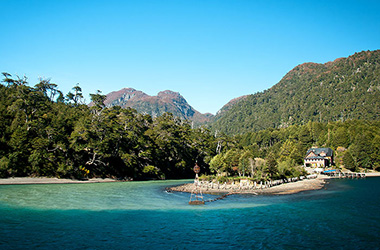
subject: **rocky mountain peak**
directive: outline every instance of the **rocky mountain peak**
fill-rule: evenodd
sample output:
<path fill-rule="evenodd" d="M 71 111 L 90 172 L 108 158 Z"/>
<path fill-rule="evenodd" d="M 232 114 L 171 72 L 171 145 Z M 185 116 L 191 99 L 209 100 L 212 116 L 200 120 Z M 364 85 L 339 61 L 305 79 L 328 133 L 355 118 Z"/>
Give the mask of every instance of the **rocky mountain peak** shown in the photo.
<path fill-rule="evenodd" d="M 166 112 L 169 112 L 180 118 L 194 121 L 197 124 L 207 123 L 213 116 L 209 114 L 201 114 L 188 104 L 185 98 L 180 93 L 169 90 L 162 91 L 157 94 L 157 96 L 150 96 L 141 91 L 130 88 L 125 88 L 118 91 L 110 92 L 107 96 L 105 104 L 109 107 L 113 106 L 130 107 L 136 109 L 140 113 L 150 114 L 153 118 L 159 116 Z"/>
<path fill-rule="evenodd" d="M 140 91 L 136 90 L 132 88 L 124 88 L 120 90 L 112 92 L 108 94 L 105 102 L 106 106 L 115 106 L 117 105 L 122 106 L 122 104 L 128 101 L 137 96 L 138 98 L 147 97 L 148 95 Z"/>

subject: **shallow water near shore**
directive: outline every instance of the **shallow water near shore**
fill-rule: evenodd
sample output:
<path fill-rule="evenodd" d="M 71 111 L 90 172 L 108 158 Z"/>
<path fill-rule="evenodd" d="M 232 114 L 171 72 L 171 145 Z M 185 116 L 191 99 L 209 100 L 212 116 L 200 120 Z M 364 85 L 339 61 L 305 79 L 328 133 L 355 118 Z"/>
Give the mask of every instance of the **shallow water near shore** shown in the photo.
<path fill-rule="evenodd" d="M 223 248 L 242 249 L 304 249 L 331 248 L 358 249 L 379 248 L 380 238 L 380 177 L 354 180 L 331 180 L 326 189 L 304 192 L 297 194 L 277 196 L 234 195 L 202 206 L 188 206 L 189 193 L 167 193 L 164 187 L 181 184 L 187 181 L 122 182 L 112 183 L 35 185 L 10 185 L 0 186 L 0 249 L 171 249 L 187 249 L 195 247 L 202 249 L 219 249 Z M 207 195 L 206 199 L 211 199 L 217 196 Z"/>

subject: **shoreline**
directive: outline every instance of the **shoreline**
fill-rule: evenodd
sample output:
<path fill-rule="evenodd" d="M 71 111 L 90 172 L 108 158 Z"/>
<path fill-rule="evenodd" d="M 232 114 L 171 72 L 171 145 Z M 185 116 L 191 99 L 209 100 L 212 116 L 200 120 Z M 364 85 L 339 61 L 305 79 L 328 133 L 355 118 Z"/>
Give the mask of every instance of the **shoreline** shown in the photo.
<path fill-rule="evenodd" d="M 209 194 L 242 194 L 265 195 L 282 195 L 293 194 L 305 191 L 318 190 L 323 189 L 331 178 L 327 176 L 323 176 L 319 175 L 317 178 L 300 180 L 295 182 L 291 182 L 262 189 L 238 189 L 230 190 L 232 189 L 214 188 L 201 188 L 202 193 Z M 182 192 L 191 193 L 194 188 L 194 183 L 189 183 L 181 185 L 167 188 L 171 191 L 176 192 Z"/>
<path fill-rule="evenodd" d="M 101 183 L 118 182 L 119 180 L 108 178 L 95 178 L 83 180 L 73 179 L 60 179 L 55 177 L 51 178 L 47 177 L 10 177 L 12 178 L 8 178 L 0 179 L 0 185 L 20 185 L 41 184 L 76 184 L 97 183 Z"/>
<path fill-rule="evenodd" d="M 318 190 L 323 189 L 327 185 L 329 180 L 334 179 L 339 179 L 336 177 L 332 177 L 325 175 L 319 175 L 315 178 L 311 179 L 306 179 L 300 180 L 293 182 L 284 183 L 261 189 L 242 189 L 236 188 L 232 190 L 231 189 L 217 188 L 201 188 L 202 193 L 207 194 L 243 194 L 266 195 L 281 195 L 294 194 L 306 191 Z M 191 193 L 194 189 L 194 183 L 189 183 L 181 185 L 167 188 L 167 189 L 173 192 L 182 192 Z M 365 174 L 365 178 L 370 177 L 380 177 L 380 172 L 370 172 Z"/>
<path fill-rule="evenodd" d="M 263 189 L 244 190 L 218 189 L 207 189 L 209 190 L 202 189 L 202 193 L 231 193 L 232 190 L 234 193 L 249 194 L 287 194 L 296 193 L 304 191 L 321 189 L 325 186 L 326 182 L 330 179 L 334 179 L 335 178 L 323 175 L 319 175 L 316 179 L 308 179 L 300 180 L 295 182 L 285 183 L 267 188 Z M 121 180 L 109 178 L 94 178 L 82 180 L 76 179 L 62 179 L 55 177 L 12 177 L 8 178 L 0 178 L 0 185 L 20 185 L 43 184 L 75 184 L 98 183 L 122 182 L 126 180 Z M 177 186 L 171 187 L 167 187 L 168 190 L 178 192 L 186 192 L 190 193 L 193 189 L 193 183 L 188 183 Z M 380 172 L 371 172 L 369 173 L 365 173 L 367 177 L 380 177 Z"/>
<path fill-rule="evenodd" d="M 380 172 L 369 172 L 364 174 L 366 175 L 364 176 L 369 177 L 380 177 Z"/>

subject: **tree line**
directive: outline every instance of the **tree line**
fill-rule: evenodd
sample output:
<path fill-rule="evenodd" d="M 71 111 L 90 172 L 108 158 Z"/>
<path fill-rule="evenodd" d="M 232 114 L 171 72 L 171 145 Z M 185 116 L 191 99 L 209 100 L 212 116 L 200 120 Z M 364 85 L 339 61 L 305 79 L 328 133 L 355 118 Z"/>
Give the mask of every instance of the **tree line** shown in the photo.
<path fill-rule="evenodd" d="M 12 77 L 9 73 L 3 73 L 4 77 L 0 86 L 0 177 L 25 176 L 47 176 L 65 178 L 76 178 L 107 177 L 125 179 L 149 179 L 190 178 L 195 177 L 192 169 L 196 161 L 201 167 L 201 172 L 205 174 L 215 173 L 220 175 L 250 177 L 257 180 L 264 180 L 298 176 L 305 173 L 300 166 L 308 148 L 313 146 L 322 147 L 331 147 L 335 153 L 335 164 L 352 170 L 380 168 L 380 121 L 350 120 L 324 123 L 311 121 L 304 125 L 295 125 L 284 128 L 272 128 L 249 132 L 241 135 L 230 136 L 220 132 L 212 132 L 204 127 L 192 128 L 190 121 L 180 119 L 168 113 L 153 119 L 150 115 L 139 114 L 136 110 L 116 106 L 109 108 L 104 105 L 106 96 L 99 92 L 91 94 L 92 106 L 84 105 L 82 90 L 78 84 L 65 96 L 50 79 L 42 79 L 33 87 L 28 86 L 27 78 Z"/>
<path fill-rule="evenodd" d="M 304 125 L 295 125 L 285 128 L 275 129 L 271 128 L 255 132 L 251 132 L 233 137 L 237 144 L 224 152 L 213 157 L 210 162 L 210 171 L 218 175 L 237 176 L 249 177 L 259 181 L 264 180 L 287 178 L 296 177 L 306 173 L 299 166 L 303 165 L 303 160 L 308 149 L 312 147 L 328 147 L 333 149 L 334 153 L 334 165 L 338 168 L 344 168 L 354 171 L 380 170 L 380 121 L 346 120 L 346 121 L 331 122 L 327 123 L 315 122 L 310 121 Z"/>
<path fill-rule="evenodd" d="M 93 106 L 84 105 L 82 90 L 77 84 L 66 96 L 59 90 L 58 86 L 47 79 L 42 79 L 33 87 L 28 86 L 27 78 L 12 77 L 9 73 L 3 73 L 4 78 L 0 87 L 0 171 L 0 177 L 21 176 L 52 176 L 64 178 L 75 178 L 104 177 L 138 179 L 157 178 L 178 178 L 193 177 L 192 168 L 196 162 L 206 169 L 206 160 L 215 154 L 216 140 L 209 130 L 202 128 L 193 129 L 188 121 L 179 119 L 168 113 L 154 119 L 148 115 L 139 114 L 136 110 L 129 108 L 125 109 L 118 107 L 106 108 L 104 102 L 106 97 L 99 92 L 91 95 Z"/>

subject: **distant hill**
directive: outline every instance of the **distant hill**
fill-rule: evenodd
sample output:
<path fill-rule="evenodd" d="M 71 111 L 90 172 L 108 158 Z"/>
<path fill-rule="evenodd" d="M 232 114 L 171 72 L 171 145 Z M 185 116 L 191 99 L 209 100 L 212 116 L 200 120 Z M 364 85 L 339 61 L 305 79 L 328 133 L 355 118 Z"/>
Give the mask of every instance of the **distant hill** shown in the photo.
<path fill-rule="evenodd" d="M 184 97 L 183 97 L 177 92 L 167 90 L 159 92 L 157 96 L 150 96 L 143 92 L 132 88 L 124 88 L 124 89 L 106 94 L 107 97 L 105 103 L 108 107 L 114 106 L 129 107 L 136 109 L 139 113 L 148 114 L 154 117 L 161 116 L 163 113 L 168 112 L 180 118 L 194 121 L 195 125 L 203 124 L 209 121 L 214 116 L 211 114 L 201 114 L 188 104 Z"/>
<path fill-rule="evenodd" d="M 380 50 L 374 51 L 364 51 L 345 58 L 340 58 L 324 64 L 310 63 L 305 63 L 297 66 L 285 75 L 281 81 L 268 90 L 251 95 L 241 99 L 233 105 L 218 113 L 212 126 L 213 129 L 230 134 L 238 134 L 268 128 L 276 128 L 285 127 L 295 124 L 303 124 L 309 121 L 318 121 L 325 122 L 351 119 L 370 120 L 380 120 Z"/>
<path fill-rule="evenodd" d="M 222 117 L 224 113 L 231 109 L 235 104 L 249 96 L 250 95 L 243 95 L 245 96 L 238 97 L 231 100 L 220 109 L 216 114 L 216 118 L 218 118 Z"/>

